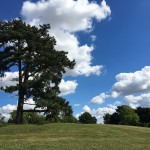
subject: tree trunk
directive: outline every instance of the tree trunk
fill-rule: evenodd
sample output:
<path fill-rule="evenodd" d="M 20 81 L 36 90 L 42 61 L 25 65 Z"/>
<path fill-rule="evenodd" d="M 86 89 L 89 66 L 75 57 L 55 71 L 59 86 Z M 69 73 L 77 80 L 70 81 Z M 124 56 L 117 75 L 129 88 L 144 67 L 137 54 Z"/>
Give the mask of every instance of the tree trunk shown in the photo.
<path fill-rule="evenodd" d="M 23 101 L 22 103 L 23 99 L 23 98 L 19 96 L 18 101 L 17 111 L 16 118 L 16 124 L 22 124 L 23 122 Z"/>
<path fill-rule="evenodd" d="M 23 122 L 22 123 L 23 119 L 23 110 L 24 98 L 24 94 L 22 84 L 22 73 L 21 64 L 21 60 L 18 61 L 18 66 L 19 70 L 18 68 L 19 72 L 19 81 L 18 96 L 18 104 L 17 109 L 16 120 L 16 124 L 22 124 Z"/>

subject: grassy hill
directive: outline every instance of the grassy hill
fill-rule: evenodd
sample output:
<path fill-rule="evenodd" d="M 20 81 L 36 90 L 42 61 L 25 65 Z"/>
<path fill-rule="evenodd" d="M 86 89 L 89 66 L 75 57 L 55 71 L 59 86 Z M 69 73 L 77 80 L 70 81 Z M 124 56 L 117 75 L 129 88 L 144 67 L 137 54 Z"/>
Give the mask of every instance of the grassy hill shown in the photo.
<path fill-rule="evenodd" d="M 105 125 L 92 125 L 72 124 L 48 124 L 44 125 L 18 125 L 20 126 L 12 125 L 6 126 L 0 128 L 0 150 L 57 150 L 142 150 L 140 149 L 146 150 L 150 150 L 150 128 L 137 127 L 127 126 Z"/>

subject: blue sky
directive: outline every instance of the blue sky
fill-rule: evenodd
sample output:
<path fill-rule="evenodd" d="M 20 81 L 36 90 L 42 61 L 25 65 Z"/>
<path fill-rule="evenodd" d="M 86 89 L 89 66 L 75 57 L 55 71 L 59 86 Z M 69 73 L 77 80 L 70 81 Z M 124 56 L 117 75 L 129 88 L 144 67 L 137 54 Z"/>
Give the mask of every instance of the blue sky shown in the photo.
<path fill-rule="evenodd" d="M 38 23 L 52 23 L 52 30 L 51 34 L 56 35 L 56 41 L 58 38 L 58 48 L 69 48 L 74 47 L 69 57 L 72 58 L 74 53 L 79 60 L 77 61 L 80 67 L 78 68 L 68 76 L 64 78 L 65 85 L 70 89 L 70 95 L 62 94 L 70 103 L 73 107 L 74 115 L 78 116 L 82 112 L 87 111 L 96 116 L 101 123 L 102 121 L 102 117 L 104 113 L 113 113 L 117 105 L 127 104 L 134 108 L 138 106 L 146 107 L 150 107 L 150 86 L 149 82 L 150 72 L 149 60 L 150 52 L 150 1 L 148 0 L 140 1 L 142 0 L 129 0 L 123 1 L 117 0 L 113 1 L 109 0 L 103 1 L 95 0 L 95 5 L 91 5 L 93 1 L 91 0 L 77 0 L 78 3 L 73 3 L 73 4 L 78 11 L 68 8 L 72 5 L 73 0 L 67 0 L 66 3 L 61 6 L 57 3 L 59 0 L 50 0 L 47 4 L 50 8 L 45 7 L 41 10 L 37 4 L 37 0 L 32 0 L 25 4 L 25 1 L 21 0 L 1 0 L 0 15 L 0 20 L 9 20 L 20 16 L 28 23 L 34 25 L 38 25 Z M 4 113 L 4 106 L 8 104 L 15 105 L 16 103 L 17 97 L 0 92 L 0 111 Z M 61 41 L 65 35 L 67 35 L 67 41 L 79 43 L 77 44 L 71 44 L 61 45 Z M 60 30 L 60 26 L 53 28 L 56 23 L 62 24 L 63 30 Z M 49 20 L 53 18 L 48 16 L 52 14 L 55 15 L 55 20 Z M 83 19 L 88 20 L 90 25 L 83 22 Z M 100 68 L 93 70 L 92 66 L 99 66 Z M 85 56 L 85 58 L 80 58 L 82 54 L 81 50 Z M 67 90 L 63 88 L 66 87 L 62 85 L 62 91 Z M 46 1 L 43 1 L 43 5 L 46 6 Z M 34 3 L 36 6 L 36 11 L 33 7 Z M 57 13 L 52 13 L 59 8 Z M 82 12 L 83 6 L 86 12 Z M 57 37 L 59 31 L 61 36 Z M 86 67 L 83 66 L 85 60 Z M 54 5 L 53 5 L 49 2 L 54 2 Z M 68 33 L 64 33 L 65 29 Z M 73 106 L 77 104 L 80 106 Z M 81 47 L 87 45 L 87 47 Z M 101 70 L 100 66 L 103 66 Z M 67 81 L 71 82 L 66 83 Z"/>

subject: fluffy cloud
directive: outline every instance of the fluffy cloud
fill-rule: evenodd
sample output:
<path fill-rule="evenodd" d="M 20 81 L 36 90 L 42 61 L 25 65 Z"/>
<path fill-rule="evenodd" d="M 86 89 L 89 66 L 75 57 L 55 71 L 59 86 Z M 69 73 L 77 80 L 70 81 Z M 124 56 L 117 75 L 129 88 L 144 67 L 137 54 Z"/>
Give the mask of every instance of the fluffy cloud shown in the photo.
<path fill-rule="evenodd" d="M 116 76 L 116 78 L 117 82 L 113 85 L 112 90 L 112 96 L 114 97 L 123 96 L 132 95 L 137 93 L 148 92 L 150 91 L 150 66 L 145 66 L 142 70 L 134 72 L 135 73 L 121 73 Z"/>
<path fill-rule="evenodd" d="M 132 107 L 133 108 L 135 108 L 139 106 L 144 107 L 150 107 L 150 79 L 150 66 L 146 66 L 139 71 L 138 71 L 131 73 L 121 73 L 115 76 L 117 81 L 112 87 L 111 94 L 102 93 L 98 96 L 95 96 L 91 101 L 91 103 L 98 104 L 100 104 L 104 102 L 106 98 L 113 98 L 122 97 L 124 100 L 121 102 L 116 102 L 112 105 L 108 105 L 108 107 L 112 107 L 111 108 L 118 105 L 128 105 Z"/>
<path fill-rule="evenodd" d="M 135 108 L 139 106 L 144 107 L 150 107 L 150 93 L 147 92 L 150 92 L 150 66 L 146 66 L 139 71 L 138 71 L 131 73 L 121 73 L 116 76 L 116 78 L 117 82 L 113 85 L 112 90 L 112 97 L 115 98 L 120 96 L 124 96 L 124 100 L 123 103 L 132 107 L 133 108 Z M 138 97 L 137 95 L 138 93 Z"/>
<path fill-rule="evenodd" d="M 35 104 L 34 106 L 35 102 L 32 100 L 34 99 L 29 98 L 31 99 L 29 99 L 24 102 L 29 104 L 24 104 L 23 109 L 26 110 L 34 109 L 35 108 Z M 30 104 L 32 105 L 27 105 Z"/>
<path fill-rule="evenodd" d="M 29 22 L 34 24 L 37 23 L 37 24 L 44 23 L 50 23 L 52 27 L 53 28 L 66 30 L 72 32 L 85 30 L 93 28 L 92 27 L 92 18 L 96 18 L 99 21 L 106 18 L 109 14 L 110 16 L 111 11 L 109 7 L 106 3 L 105 0 L 102 1 L 100 5 L 94 2 L 90 2 L 87 0 L 41 0 L 35 3 L 28 1 L 24 2 L 22 9 L 22 15 L 27 18 L 25 19 Z"/>
<path fill-rule="evenodd" d="M 5 121 L 7 121 L 10 117 L 10 113 L 14 110 L 16 109 L 16 105 L 14 105 L 8 104 L 8 105 L 1 107 L 0 108 L 0 113 L 3 114 L 1 115 L 5 117 Z"/>
<path fill-rule="evenodd" d="M 8 86 L 14 86 L 19 82 L 14 79 L 18 78 L 18 72 L 6 72 L 5 75 L 5 77 L 0 79 L 0 87 L 5 86 L 3 87 Z"/>
<path fill-rule="evenodd" d="M 57 44 L 56 49 L 60 50 L 64 50 L 68 52 L 68 56 L 71 60 L 75 59 L 76 61 L 76 65 L 74 69 L 72 70 L 67 70 L 67 75 L 71 75 L 75 76 L 80 75 L 84 75 L 88 76 L 91 74 L 95 74 L 99 75 L 101 73 L 101 69 L 104 68 L 100 65 L 92 66 L 92 62 L 91 64 L 92 58 L 91 53 L 94 49 L 93 46 L 84 45 L 80 45 L 80 43 L 77 38 L 77 37 L 74 32 L 82 31 L 86 31 L 92 29 L 92 19 L 95 18 L 99 21 L 100 21 L 110 15 L 111 11 L 109 7 L 104 0 L 99 4 L 98 4 L 94 2 L 90 2 L 87 0 L 76 0 L 78 1 L 70 0 L 43 0 L 35 3 L 28 1 L 24 2 L 22 9 L 22 14 L 24 17 L 27 23 L 38 26 L 40 24 L 46 23 L 50 23 L 51 25 L 50 35 L 54 36 L 56 38 Z"/>
<path fill-rule="evenodd" d="M 62 96 L 67 95 L 75 92 L 76 88 L 78 84 L 77 85 L 76 81 L 67 81 L 65 82 L 62 78 L 60 85 L 59 83 L 60 93 L 61 91 L 60 96 Z"/>
<path fill-rule="evenodd" d="M 106 113 L 113 114 L 116 110 L 117 107 L 115 106 L 111 106 L 113 105 L 106 107 L 104 107 L 96 109 L 92 109 L 88 106 L 86 104 L 83 108 L 83 112 L 81 114 L 84 112 L 89 112 L 91 115 L 96 117 L 97 119 L 97 123 L 103 123 L 103 117 Z M 77 114 L 76 117 L 80 115 L 78 114 Z"/>
<path fill-rule="evenodd" d="M 139 106 L 142 107 L 150 107 L 150 93 L 146 93 L 148 94 L 142 94 L 138 96 L 131 95 L 125 96 L 125 98 L 124 102 L 133 108 L 135 108 Z"/>
<path fill-rule="evenodd" d="M 105 99 L 109 97 L 110 96 L 104 93 L 99 94 L 101 95 L 95 96 L 96 97 L 92 98 L 91 103 L 96 104 L 101 104 L 105 102 Z"/>
<path fill-rule="evenodd" d="M 86 105 L 83 107 L 83 111 L 85 112 L 89 112 L 90 114 L 91 110 L 90 107 Z"/>

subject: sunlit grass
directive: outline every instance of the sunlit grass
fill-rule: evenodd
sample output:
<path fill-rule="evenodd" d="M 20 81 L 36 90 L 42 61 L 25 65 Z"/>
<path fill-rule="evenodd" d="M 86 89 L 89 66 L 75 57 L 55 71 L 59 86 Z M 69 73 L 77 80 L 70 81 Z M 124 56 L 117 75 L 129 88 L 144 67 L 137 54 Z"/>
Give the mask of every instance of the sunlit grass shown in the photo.
<path fill-rule="evenodd" d="M 47 124 L 45 125 L 11 125 L 0 128 L 0 150 L 38 150 L 142 150 L 140 149 L 149 150 L 150 148 L 150 128 L 137 127 L 127 126 L 103 125 L 93 125 L 71 124 Z"/>

